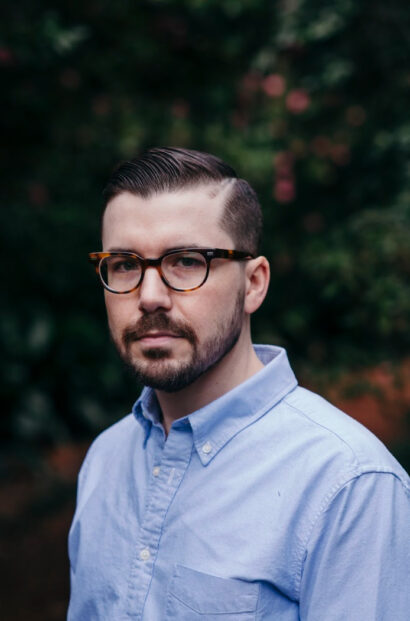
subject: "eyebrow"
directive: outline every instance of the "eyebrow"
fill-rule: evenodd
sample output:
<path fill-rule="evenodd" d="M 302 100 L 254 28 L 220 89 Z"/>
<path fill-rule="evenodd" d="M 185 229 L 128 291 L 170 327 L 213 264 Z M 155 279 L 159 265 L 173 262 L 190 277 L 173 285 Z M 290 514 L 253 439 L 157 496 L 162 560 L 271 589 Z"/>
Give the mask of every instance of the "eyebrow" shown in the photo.
<path fill-rule="evenodd" d="M 189 248 L 205 248 L 206 246 L 198 244 L 193 243 L 181 246 L 181 245 L 169 247 L 161 252 L 161 255 L 175 250 L 183 250 Z M 141 256 L 134 248 L 114 247 L 110 247 L 106 252 L 113 252 L 126 253 L 124 252 L 135 254 Z"/>

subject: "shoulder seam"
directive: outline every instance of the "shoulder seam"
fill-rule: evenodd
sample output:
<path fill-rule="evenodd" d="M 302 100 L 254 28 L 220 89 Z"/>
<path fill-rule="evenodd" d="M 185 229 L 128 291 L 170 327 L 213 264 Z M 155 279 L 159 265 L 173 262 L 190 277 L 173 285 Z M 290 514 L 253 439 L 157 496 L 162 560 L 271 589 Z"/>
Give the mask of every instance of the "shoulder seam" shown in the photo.
<path fill-rule="evenodd" d="M 312 419 L 307 412 L 302 410 L 291 403 L 289 403 L 286 396 L 283 400 L 287 406 L 291 408 L 305 418 L 306 418 L 313 424 L 321 428 L 339 440 L 350 452 L 354 458 L 356 465 L 359 465 L 359 461 L 357 456 L 355 452 L 351 446 L 338 434 L 334 431 Z"/>
<path fill-rule="evenodd" d="M 401 478 L 396 472 L 387 469 L 373 469 L 369 468 L 360 472 L 351 472 L 343 482 L 336 483 L 332 486 L 324 497 L 316 513 L 313 517 L 304 541 L 299 547 L 299 557 L 297 561 L 297 575 L 296 592 L 299 598 L 300 593 L 300 589 L 303 571 L 303 565 L 306 554 L 308 544 L 316 525 L 320 518 L 340 492 L 353 481 L 357 480 L 365 475 L 378 474 L 384 474 L 393 476 L 401 485 L 406 495 L 410 498 L 410 488 L 406 481 Z"/>

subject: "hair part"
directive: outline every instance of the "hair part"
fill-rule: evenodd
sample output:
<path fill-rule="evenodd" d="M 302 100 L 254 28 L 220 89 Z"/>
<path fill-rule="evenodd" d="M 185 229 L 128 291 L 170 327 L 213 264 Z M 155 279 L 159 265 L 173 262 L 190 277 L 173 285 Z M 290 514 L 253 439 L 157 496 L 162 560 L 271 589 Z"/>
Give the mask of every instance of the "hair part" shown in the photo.
<path fill-rule="evenodd" d="M 247 181 L 239 179 L 235 170 L 219 158 L 207 153 L 176 147 L 166 147 L 162 148 L 152 148 L 134 159 L 120 163 L 113 172 L 103 192 L 105 206 L 117 195 L 126 192 L 145 198 L 165 192 L 170 192 L 194 186 L 211 185 L 210 196 L 215 197 L 222 191 L 225 207 L 221 220 L 221 226 L 232 238 L 237 249 L 250 253 L 254 256 L 258 255 L 262 229 L 262 211 L 256 194 Z"/>

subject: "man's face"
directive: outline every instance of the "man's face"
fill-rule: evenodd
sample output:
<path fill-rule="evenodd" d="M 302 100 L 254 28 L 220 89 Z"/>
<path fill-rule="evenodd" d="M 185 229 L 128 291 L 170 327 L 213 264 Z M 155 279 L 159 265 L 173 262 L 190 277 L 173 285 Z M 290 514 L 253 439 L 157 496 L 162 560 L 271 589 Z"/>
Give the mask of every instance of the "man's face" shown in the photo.
<path fill-rule="evenodd" d="M 244 325 L 244 264 L 215 258 L 211 263 L 208 279 L 202 287 L 190 292 L 174 292 L 164 284 L 155 268 L 148 268 L 140 286 L 136 291 L 120 295 L 105 291 L 105 298 L 111 335 L 124 361 L 131 366 L 142 383 L 157 389 L 171 392 L 184 388 L 221 360 L 235 346 Z M 111 200 L 107 206 L 103 223 L 103 251 L 132 251 L 144 258 L 155 258 L 172 249 L 197 246 L 215 248 L 234 248 L 233 239 L 221 228 L 219 223 L 223 209 L 223 194 L 211 197 L 209 187 L 202 186 L 176 192 L 156 194 L 146 199 L 127 193 L 122 193 Z"/>

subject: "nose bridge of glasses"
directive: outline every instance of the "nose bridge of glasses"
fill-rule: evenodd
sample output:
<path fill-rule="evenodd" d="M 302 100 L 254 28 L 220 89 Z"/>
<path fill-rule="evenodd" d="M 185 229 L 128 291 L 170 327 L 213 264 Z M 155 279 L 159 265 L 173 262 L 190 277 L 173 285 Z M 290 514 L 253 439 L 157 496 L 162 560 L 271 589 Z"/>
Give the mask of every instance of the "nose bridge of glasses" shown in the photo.
<path fill-rule="evenodd" d="M 163 257 L 155 258 L 144 258 L 138 257 L 142 268 L 142 275 L 141 280 L 144 275 L 147 268 L 152 267 L 156 270 L 158 274 L 161 278 L 161 280 L 164 280 L 164 278 L 161 265 Z"/>
<path fill-rule="evenodd" d="M 160 267 L 162 261 L 162 257 L 156 258 L 144 258 L 138 257 L 139 260 L 144 270 L 148 267 L 154 267 L 158 269 L 158 267 Z"/>

